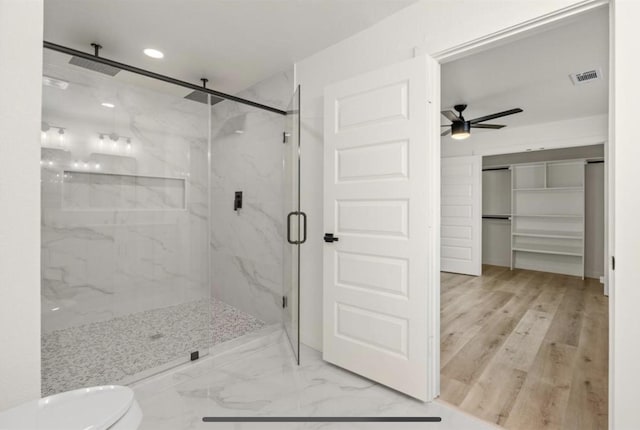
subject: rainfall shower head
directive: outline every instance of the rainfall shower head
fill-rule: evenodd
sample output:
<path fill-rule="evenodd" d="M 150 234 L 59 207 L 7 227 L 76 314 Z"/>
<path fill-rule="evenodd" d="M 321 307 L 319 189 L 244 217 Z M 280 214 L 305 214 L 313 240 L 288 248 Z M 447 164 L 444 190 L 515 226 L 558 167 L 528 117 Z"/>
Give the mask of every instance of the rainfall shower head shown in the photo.
<path fill-rule="evenodd" d="M 83 57 L 74 56 L 70 59 L 69 64 L 70 64 L 85 68 L 94 71 L 105 74 L 112 77 L 121 71 L 121 69 L 116 67 L 105 64 L 87 59 Z M 94 42 L 90 44 L 94 49 L 94 56 L 99 58 L 99 52 L 102 47 L 100 44 Z"/>
<path fill-rule="evenodd" d="M 207 93 L 202 92 L 197 90 L 195 90 L 183 98 L 187 99 L 201 103 L 207 104 Z M 222 98 L 211 95 L 210 103 L 212 106 L 225 100 Z"/>
<path fill-rule="evenodd" d="M 83 58 L 75 56 L 70 58 L 69 64 L 70 64 L 88 69 L 97 72 L 105 74 L 112 77 L 121 71 L 121 69 L 108 65 L 97 62 Z"/>
<path fill-rule="evenodd" d="M 201 103 L 207 104 L 207 94 L 201 91 L 195 90 L 183 98 L 187 99 Z M 223 98 L 218 97 L 211 95 L 210 99 L 210 103 L 212 106 L 224 100 Z M 201 78 L 203 88 L 205 89 L 207 88 L 207 84 L 209 80 L 206 78 Z"/>

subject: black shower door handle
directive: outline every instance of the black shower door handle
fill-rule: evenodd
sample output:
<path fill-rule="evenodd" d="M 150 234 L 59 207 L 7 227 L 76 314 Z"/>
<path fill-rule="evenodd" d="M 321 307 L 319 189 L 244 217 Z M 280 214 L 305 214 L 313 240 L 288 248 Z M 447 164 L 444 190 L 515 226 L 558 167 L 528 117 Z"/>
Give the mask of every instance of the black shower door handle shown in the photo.
<path fill-rule="evenodd" d="M 307 239 L 307 218 L 306 213 L 299 211 L 292 211 L 287 216 L 287 242 L 291 244 L 297 245 L 305 243 Z M 291 229 L 290 220 L 292 215 L 301 215 L 303 219 L 303 240 L 291 240 Z"/>
<path fill-rule="evenodd" d="M 287 227 L 287 242 L 290 244 L 298 244 L 298 241 L 292 241 L 291 239 L 291 235 L 290 222 L 291 216 L 297 214 L 297 212 L 290 212 L 287 216 L 287 221 L 286 219 Z"/>
<path fill-rule="evenodd" d="M 298 243 L 302 244 L 306 242 L 307 238 L 307 217 L 306 213 L 302 212 L 299 212 L 299 215 L 301 215 L 303 219 L 303 239 Z"/>

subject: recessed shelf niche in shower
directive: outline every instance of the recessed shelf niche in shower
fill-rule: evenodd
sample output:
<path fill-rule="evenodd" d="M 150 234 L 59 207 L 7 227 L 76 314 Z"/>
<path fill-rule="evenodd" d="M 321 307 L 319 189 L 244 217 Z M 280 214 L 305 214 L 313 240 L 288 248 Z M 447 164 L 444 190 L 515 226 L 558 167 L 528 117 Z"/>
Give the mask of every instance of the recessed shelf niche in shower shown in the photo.
<path fill-rule="evenodd" d="M 62 204 L 63 210 L 123 210 L 127 211 L 144 210 L 185 210 L 187 206 L 186 201 L 186 182 L 185 178 L 171 177 L 147 176 L 82 171 L 78 170 L 65 170 L 62 191 Z"/>

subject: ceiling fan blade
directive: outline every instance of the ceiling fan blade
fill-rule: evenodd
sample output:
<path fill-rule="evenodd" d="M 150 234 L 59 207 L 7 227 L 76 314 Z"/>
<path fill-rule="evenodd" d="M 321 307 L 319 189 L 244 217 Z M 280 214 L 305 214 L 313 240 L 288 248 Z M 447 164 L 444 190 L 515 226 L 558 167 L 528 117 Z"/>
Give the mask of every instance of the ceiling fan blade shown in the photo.
<path fill-rule="evenodd" d="M 490 120 L 510 115 L 518 113 L 523 112 L 523 110 L 519 108 L 509 110 L 477 118 L 470 120 L 470 123 L 473 124 Z"/>
<path fill-rule="evenodd" d="M 441 133 L 441 136 L 445 136 L 451 133 L 451 128 L 448 129 Z"/>
<path fill-rule="evenodd" d="M 494 129 L 500 129 L 506 127 L 505 125 L 487 124 L 471 124 L 471 128 L 475 128 Z"/>
<path fill-rule="evenodd" d="M 453 122 L 459 120 L 458 116 L 452 111 L 450 110 L 446 110 L 448 111 L 441 111 L 441 114 L 451 121 Z"/>

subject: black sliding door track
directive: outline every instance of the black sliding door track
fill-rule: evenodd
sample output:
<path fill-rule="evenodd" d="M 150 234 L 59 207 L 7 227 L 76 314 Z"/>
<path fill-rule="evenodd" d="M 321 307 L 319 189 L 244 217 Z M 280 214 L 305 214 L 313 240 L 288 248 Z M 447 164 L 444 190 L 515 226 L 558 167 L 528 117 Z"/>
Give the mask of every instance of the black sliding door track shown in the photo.
<path fill-rule="evenodd" d="M 44 41 L 44 48 L 93 61 L 140 75 L 190 89 L 200 91 L 224 99 L 233 101 L 286 116 L 286 111 L 235 96 L 210 89 L 194 84 L 150 71 L 122 63 L 92 54 L 77 50 L 50 42 Z"/>

